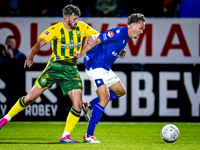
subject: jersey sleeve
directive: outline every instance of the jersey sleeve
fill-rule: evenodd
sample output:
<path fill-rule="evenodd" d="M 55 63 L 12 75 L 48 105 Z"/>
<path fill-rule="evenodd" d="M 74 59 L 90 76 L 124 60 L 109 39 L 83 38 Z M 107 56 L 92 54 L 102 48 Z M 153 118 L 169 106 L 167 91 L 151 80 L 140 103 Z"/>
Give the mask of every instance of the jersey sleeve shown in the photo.
<path fill-rule="evenodd" d="M 55 39 L 56 35 L 56 31 L 54 30 L 56 30 L 54 26 L 52 26 L 48 28 L 39 35 L 38 39 L 41 40 L 39 39 L 44 39 L 46 42 L 47 43 L 51 41 L 53 39 Z"/>
<path fill-rule="evenodd" d="M 84 37 L 89 37 L 89 36 L 99 33 L 97 31 L 87 24 L 83 22 L 80 22 L 85 30 L 84 31 Z"/>
<path fill-rule="evenodd" d="M 113 29 L 108 30 L 104 32 L 99 35 L 101 42 L 101 43 L 105 43 L 115 41 L 119 39 L 123 36 L 120 31 L 121 30 L 117 28 L 113 28 Z"/>

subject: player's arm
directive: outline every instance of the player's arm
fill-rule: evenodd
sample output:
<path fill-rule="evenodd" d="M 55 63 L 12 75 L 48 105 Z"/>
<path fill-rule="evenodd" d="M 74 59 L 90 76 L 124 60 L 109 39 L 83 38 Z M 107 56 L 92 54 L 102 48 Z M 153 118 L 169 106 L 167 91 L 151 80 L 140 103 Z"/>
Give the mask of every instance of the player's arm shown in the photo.
<path fill-rule="evenodd" d="M 97 33 L 97 34 L 89 36 L 88 41 L 87 39 L 87 44 L 88 44 L 92 47 L 94 47 L 96 45 L 96 41 L 95 41 L 99 36 L 100 33 Z"/>
<path fill-rule="evenodd" d="M 121 58 L 123 59 L 124 58 L 126 54 L 126 50 L 124 48 L 123 51 L 122 51 L 120 56 L 118 57 Z"/>
<path fill-rule="evenodd" d="M 46 43 L 47 42 L 43 39 L 40 39 L 31 49 L 31 51 L 28 57 L 24 63 L 24 69 L 27 65 L 29 68 L 33 65 L 33 59 L 35 55 L 36 54 L 37 54 L 41 47 L 45 45 Z"/>
<path fill-rule="evenodd" d="M 74 54 L 75 57 L 80 58 L 83 54 L 92 49 L 92 47 L 88 42 L 87 45 L 80 51 L 82 52 L 79 52 L 75 51 Z M 94 42 L 93 46 L 94 45 L 93 47 L 98 44 L 101 43 L 100 37 L 98 36 L 99 37 L 95 38 Z"/>

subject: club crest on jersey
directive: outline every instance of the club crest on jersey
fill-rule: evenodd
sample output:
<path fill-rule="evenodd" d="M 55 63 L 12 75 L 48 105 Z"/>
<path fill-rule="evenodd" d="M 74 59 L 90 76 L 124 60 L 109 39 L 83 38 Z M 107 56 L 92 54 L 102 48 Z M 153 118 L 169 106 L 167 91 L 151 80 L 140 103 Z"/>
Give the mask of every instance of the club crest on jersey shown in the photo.
<path fill-rule="evenodd" d="M 109 31 L 108 34 L 108 35 L 111 39 L 114 35 L 113 31 Z"/>
<path fill-rule="evenodd" d="M 80 37 L 81 35 L 80 31 L 76 31 L 77 36 Z"/>
<path fill-rule="evenodd" d="M 42 86 L 43 85 L 45 85 L 47 81 L 44 77 L 43 79 L 41 79 Z"/>
<path fill-rule="evenodd" d="M 49 32 L 47 31 L 46 30 L 43 34 L 44 36 L 48 36 Z"/>

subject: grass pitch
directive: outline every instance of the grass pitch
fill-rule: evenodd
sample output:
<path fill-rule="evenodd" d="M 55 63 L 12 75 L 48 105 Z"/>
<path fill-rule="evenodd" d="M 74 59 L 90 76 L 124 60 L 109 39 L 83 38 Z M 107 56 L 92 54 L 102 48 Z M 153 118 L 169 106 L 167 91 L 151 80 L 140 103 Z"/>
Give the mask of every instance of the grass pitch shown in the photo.
<path fill-rule="evenodd" d="M 59 143 L 60 137 L 64 130 L 65 122 L 17 122 L 11 121 L 5 126 L 0 131 L 0 150 L 86 150 L 90 149 L 97 150 L 133 150 L 182 150 L 196 150 L 200 149 L 200 123 L 182 123 L 168 122 L 164 123 L 146 122 L 142 123 L 134 122 L 100 122 L 96 128 L 94 136 L 102 143 L 98 144 L 84 143 L 82 139 L 87 129 L 88 122 L 79 122 L 74 130 L 71 134 L 71 137 L 80 143 Z M 163 126 L 170 123 L 176 125 L 179 129 L 180 135 L 177 141 L 173 143 L 166 143 L 161 139 L 160 132 Z"/>

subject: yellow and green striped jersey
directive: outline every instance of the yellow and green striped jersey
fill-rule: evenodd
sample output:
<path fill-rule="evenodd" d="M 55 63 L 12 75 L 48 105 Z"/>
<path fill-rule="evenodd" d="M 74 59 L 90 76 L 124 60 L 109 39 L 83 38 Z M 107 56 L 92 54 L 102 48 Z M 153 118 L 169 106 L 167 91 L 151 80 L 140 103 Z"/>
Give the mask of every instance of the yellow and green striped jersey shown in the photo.
<path fill-rule="evenodd" d="M 54 61 L 63 60 L 75 63 L 77 62 L 77 58 L 74 58 L 73 53 L 74 55 L 74 51 L 81 51 L 82 43 L 82 41 L 84 37 L 88 37 L 97 33 L 98 32 L 85 23 L 81 21 L 79 21 L 77 25 L 77 28 L 71 31 L 69 31 L 65 30 L 64 23 L 65 22 L 56 23 L 58 24 L 53 25 L 44 31 L 38 38 L 40 41 L 40 39 L 44 39 L 46 42 L 47 43 L 51 41 L 52 52 L 51 56 L 50 61 Z"/>

